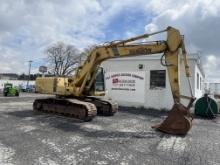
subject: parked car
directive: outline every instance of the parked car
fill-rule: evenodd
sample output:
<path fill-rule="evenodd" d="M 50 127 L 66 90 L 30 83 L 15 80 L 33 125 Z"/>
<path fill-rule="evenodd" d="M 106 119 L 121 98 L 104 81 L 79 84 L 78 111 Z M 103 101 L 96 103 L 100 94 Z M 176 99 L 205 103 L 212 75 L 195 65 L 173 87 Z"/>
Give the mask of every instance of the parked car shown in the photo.
<path fill-rule="evenodd" d="M 35 85 L 24 85 L 20 87 L 20 90 L 23 92 L 35 92 Z"/>

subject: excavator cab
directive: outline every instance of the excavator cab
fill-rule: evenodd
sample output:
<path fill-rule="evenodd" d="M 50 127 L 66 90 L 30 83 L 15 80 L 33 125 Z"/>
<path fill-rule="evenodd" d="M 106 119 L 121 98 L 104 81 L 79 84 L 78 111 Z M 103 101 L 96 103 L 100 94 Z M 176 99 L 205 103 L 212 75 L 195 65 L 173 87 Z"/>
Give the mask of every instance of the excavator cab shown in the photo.
<path fill-rule="evenodd" d="M 96 72 L 91 74 L 88 78 L 87 82 L 86 83 L 86 89 L 88 89 L 84 91 L 85 93 L 86 94 L 92 96 L 104 96 L 105 94 L 105 83 L 104 78 L 105 80 L 104 69 L 102 67 L 98 66 L 97 67 Z M 91 75 L 95 74 L 94 81 L 92 81 L 92 83 L 91 87 L 88 87 L 90 83 L 93 76 Z"/>
<path fill-rule="evenodd" d="M 104 92 L 105 90 L 104 74 L 104 69 L 101 67 L 99 67 L 97 73 L 96 74 L 96 78 L 94 84 L 94 88 L 95 92 Z"/>

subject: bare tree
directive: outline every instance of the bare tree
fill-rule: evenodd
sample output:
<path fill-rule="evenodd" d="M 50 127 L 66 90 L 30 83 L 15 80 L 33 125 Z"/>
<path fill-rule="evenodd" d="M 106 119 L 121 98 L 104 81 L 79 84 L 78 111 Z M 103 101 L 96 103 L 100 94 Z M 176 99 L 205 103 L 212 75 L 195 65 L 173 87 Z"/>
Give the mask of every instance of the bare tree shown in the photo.
<path fill-rule="evenodd" d="M 61 42 L 59 42 L 51 46 L 46 49 L 47 57 L 49 64 L 49 72 L 55 75 L 60 76 L 67 76 L 74 72 L 82 63 L 87 57 L 95 47 L 95 45 L 89 46 L 85 48 L 84 49 L 84 50 L 80 52 L 76 47 L 72 45 L 68 45 Z"/>
<path fill-rule="evenodd" d="M 72 45 L 68 45 L 61 42 L 59 42 L 47 48 L 46 51 L 48 59 L 50 71 L 52 73 L 55 75 L 62 76 L 66 76 L 71 74 L 77 67 L 80 60 L 81 53 L 79 51 L 76 47 Z"/>

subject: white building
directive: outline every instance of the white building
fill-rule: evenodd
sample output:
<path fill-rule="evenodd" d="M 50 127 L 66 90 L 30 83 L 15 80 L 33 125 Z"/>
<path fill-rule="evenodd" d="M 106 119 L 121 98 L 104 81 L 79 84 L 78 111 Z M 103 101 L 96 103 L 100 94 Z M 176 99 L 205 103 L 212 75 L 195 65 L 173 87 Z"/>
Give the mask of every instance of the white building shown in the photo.
<path fill-rule="evenodd" d="M 105 81 L 107 93 L 107 97 L 109 97 L 117 101 L 119 105 L 126 106 L 130 106 L 161 109 L 170 109 L 173 104 L 173 100 L 172 96 L 169 82 L 168 77 L 168 73 L 166 67 L 162 66 L 160 61 L 161 55 L 152 55 L 150 56 L 140 56 L 125 58 L 121 58 L 108 60 L 102 63 L 105 73 Z M 196 54 L 192 54 L 189 58 L 189 63 L 192 76 L 190 80 L 192 84 L 192 91 L 194 96 L 198 98 L 202 96 L 203 92 L 203 82 L 205 76 L 199 59 Z M 187 79 L 185 75 L 184 62 L 182 56 L 180 59 L 180 87 L 181 95 L 190 96 L 190 91 Z M 188 100 L 184 99 L 181 99 L 181 102 L 187 106 Z"/>

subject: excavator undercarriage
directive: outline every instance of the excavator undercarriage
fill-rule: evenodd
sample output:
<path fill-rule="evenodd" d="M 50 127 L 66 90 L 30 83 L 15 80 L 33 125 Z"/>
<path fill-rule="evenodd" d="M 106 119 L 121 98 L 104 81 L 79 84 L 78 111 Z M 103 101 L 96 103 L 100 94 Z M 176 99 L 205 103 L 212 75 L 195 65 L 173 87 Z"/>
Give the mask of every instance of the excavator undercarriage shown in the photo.
<path fill-rule="evenodd" d="M 79 100 L 73 99 L 63 99 L 53 98 L 49 98 L 47 99 L 37 99 L 34 101 L 33 108 L 34 110 L 44 112 L 50 113 L 54 113 L 71 117 L 85 121 L 90 121 L 96 116 L 97 112 L 96 106 L 92 104 L 87 102 L 83 102 Z"/>
<path fill-rule="evenodd" d="M 54 98 L 40 99 L 36 99 L 33 104 L 33 108 L 34 110 L 48 113 L 54 113 L 71 117 L 81 120 L 86 121 L 90 121 L 97 115 L 111 116 L 118 111 L 118 106 L 116 102 L 106 100 L 93 97 L 87 97 L 83 98 L 70 98 L 72 99 Z"/>

